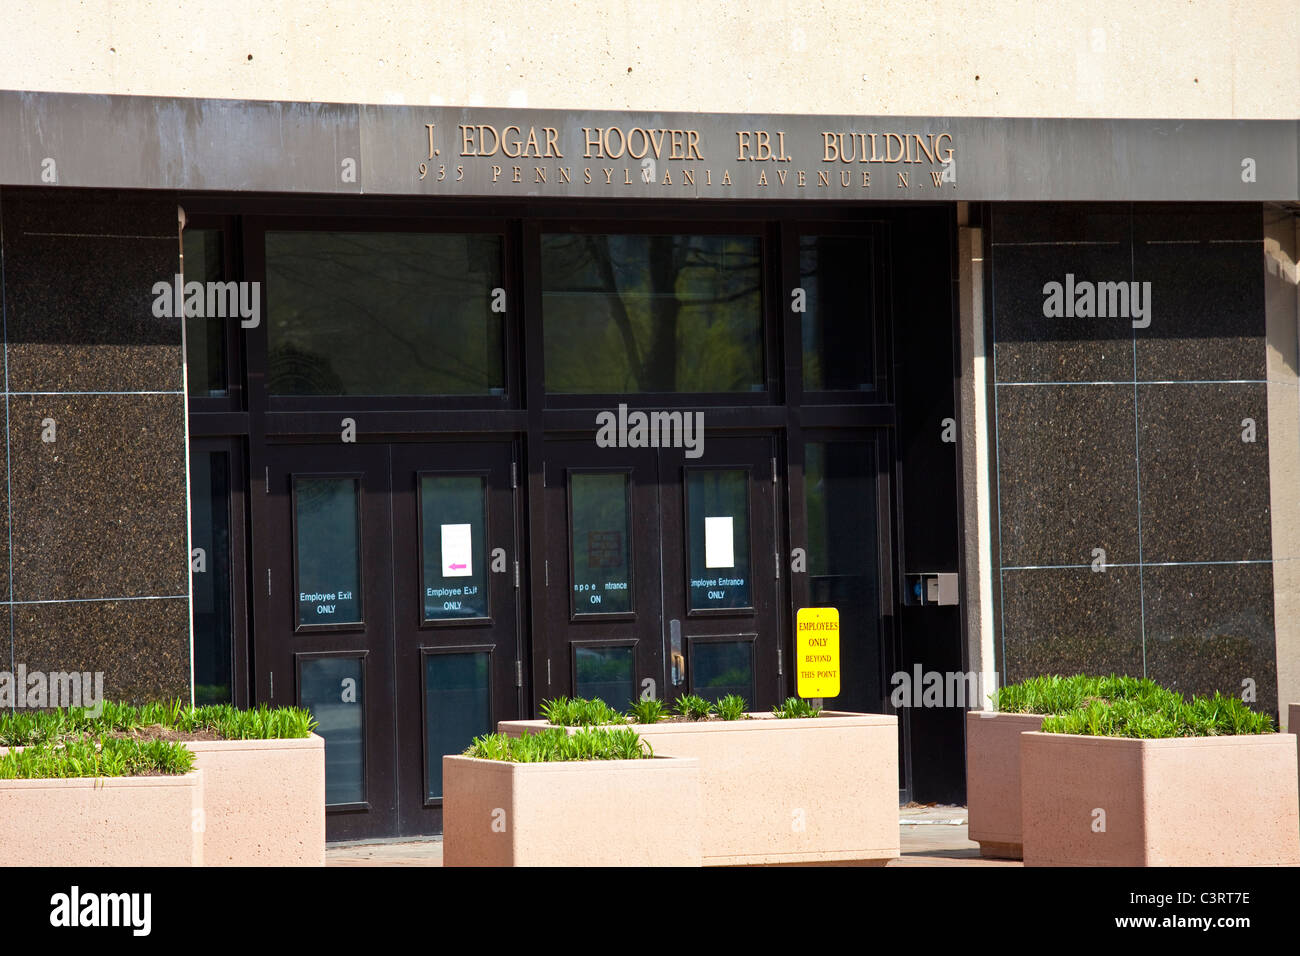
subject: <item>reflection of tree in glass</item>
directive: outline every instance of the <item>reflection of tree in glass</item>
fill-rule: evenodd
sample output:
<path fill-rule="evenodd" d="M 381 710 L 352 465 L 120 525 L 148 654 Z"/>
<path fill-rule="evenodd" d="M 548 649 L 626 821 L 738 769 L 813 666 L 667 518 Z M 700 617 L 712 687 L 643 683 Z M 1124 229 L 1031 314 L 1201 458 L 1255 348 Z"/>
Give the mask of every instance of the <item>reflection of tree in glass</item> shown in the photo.
<path fill-rule="evenodd" d="M 268 232 L 266 240 L 269 360 L 273 394 L 366 394 L 409 395 L 483 393 L 503 385 L 502 315 L 491 311 L 491 291 L 501 285 L 501 239 L 496 235 L 342 232 Z"/>
<path fill-rule="evenodd" d="M 740 236 L 547 234 L 542 237 L 543 314 L 547 387 L 550 391 L 580 393 L 616 392 L 745 391 L 763 384 L 761 334 L 761 252 L 758 238 Z"/>

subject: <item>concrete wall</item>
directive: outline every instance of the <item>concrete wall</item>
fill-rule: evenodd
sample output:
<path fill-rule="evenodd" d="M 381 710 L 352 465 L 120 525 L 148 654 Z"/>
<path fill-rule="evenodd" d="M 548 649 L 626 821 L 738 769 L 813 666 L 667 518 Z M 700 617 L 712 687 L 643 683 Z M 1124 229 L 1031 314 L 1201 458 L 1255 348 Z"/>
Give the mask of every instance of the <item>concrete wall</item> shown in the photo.
<path fill-rule="evenodd" d="M 735 0 L 583 0 L 476 0 L 472 3 L 389 0 L 362 4 L 352 0 L 127 0 L 90 5 L 78 0 L 8 0 L 4 7 L 4 56 L 0 60 L 0 88 L 276 100 L 733 112 L 1099 117 L 1292 118 L 1300 114 L 1300 22 L 1289 0 L 1094 0 L 1088 4 L 1021 0 L 972 0 L 923 5 L 908 0 L 740 3 Z"/>

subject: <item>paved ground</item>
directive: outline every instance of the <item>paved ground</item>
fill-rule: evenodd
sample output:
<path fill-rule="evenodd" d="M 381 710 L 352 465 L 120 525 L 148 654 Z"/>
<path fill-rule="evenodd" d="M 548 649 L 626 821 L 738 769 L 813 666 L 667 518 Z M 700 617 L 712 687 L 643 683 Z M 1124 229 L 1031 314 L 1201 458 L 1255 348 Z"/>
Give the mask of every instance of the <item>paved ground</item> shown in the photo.
<path fill-rule="evenodd" d="M 967 839 L 966 808 L 951 806 L 900 808 L 900 858 L 890 865 L 899 866 L 1020 866 L 1019 862 L 980 859 L 978 845 Z M 326 853 L 328 866 L 442 866 L 442 843 L 440 839 L 415 841 L 390 841 L 378 843 L 329 845 Z"/>

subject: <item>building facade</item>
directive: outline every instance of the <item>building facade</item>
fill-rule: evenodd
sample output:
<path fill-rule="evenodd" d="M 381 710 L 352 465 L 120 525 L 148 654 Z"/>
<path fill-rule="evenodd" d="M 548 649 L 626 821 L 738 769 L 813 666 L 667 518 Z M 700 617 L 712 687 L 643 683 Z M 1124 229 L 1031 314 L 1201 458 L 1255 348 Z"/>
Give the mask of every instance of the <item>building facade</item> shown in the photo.
<path fill-rule="evenodd" d="M 1200 11 L 1175 23 L 1189 41 L 1167 70 L 1142 59 L 1143 16 L 1110 4 L 1016 47 L 1024 76 L 1002 72 L 1009 39 L 982 17 L 932 43 L 976 78 L 872 77 L 920 42 L 863 22 L 861 40 L 792 12 L 740 22 L 727 5 L 699 11 L 722 38 L 682 52 L 660 20 L 641 31 L 601 10 L 554 28 L 492 19 L 493 3 L 442 47 L 404 4 L 380 33 L 363 24 L 349 50 L 318 21 L 274 45 L 179 30 L 186 68 L 159 64 L 175 23 L 143 3 L 73 39 L 68 65 L 52 66 L 39 47 L 60 28 L 20 29 L 0 92 L 0 289 L 4 297 L 8 630 L 0 638 L 11 672 L 102 672 L 108 696 L 303 704 L 322 722 L 332 840 L 438 831 L 441 754 L 561 693 L 629 700 L 737 693 L 762 710 L 794 692 L 793 620 L 799 607 L 836 606 L 842 622 L 843 692 L 827 706 L 900 715 L 900 800 L 963 800 L 963 715 L 1000 682 L 1078 671 L 1142 674 L 1185 692 L 1237 694 L 1271 715 L 1300 694 L 1296 622 L 1300 416 L 1296 270 L 1300 175 L 1296 33 Z M 411 32 L 393 60 L 376 44 L 402 25 Z M 1074 69 L 1056 90 L 1042 86 L 1067 53 Z M 561 49 L 599 56 L 568 66 Z"/>

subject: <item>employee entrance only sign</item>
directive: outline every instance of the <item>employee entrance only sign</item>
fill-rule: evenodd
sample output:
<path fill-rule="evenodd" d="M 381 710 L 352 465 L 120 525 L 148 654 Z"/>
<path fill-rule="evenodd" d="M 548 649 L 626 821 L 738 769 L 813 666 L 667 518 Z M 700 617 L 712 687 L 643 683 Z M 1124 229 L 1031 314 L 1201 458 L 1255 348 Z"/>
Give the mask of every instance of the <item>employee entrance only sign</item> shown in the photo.
<path fill-rule="evenodd" d="M 802 608 L 797 611 L 796 643 L 795 652 L 797 671 L 797 693 L 800 698 L 834 698 L 840 695 L 840 630 L 838 608 Z"/>

